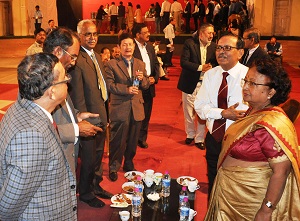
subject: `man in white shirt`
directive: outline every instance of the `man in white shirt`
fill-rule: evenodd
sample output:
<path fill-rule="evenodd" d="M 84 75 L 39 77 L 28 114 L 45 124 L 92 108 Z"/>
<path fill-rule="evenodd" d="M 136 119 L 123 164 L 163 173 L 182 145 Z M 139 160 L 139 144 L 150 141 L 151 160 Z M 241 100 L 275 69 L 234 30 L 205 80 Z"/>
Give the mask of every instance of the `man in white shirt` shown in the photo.
<path fill-rule="evenodd" d="M 110 17 L 110 21 L 111 31 L 117 32 L 118 22 L 118 8 L 115 4 L 115 2 L 112 2 L 111 5 L 108 10 L 108 14 Z"/>
<path fill-rule="evenodd" d="M 168 67 L 173 66 L 172 61 L 172 57 L 174 49 L 174 41 L 175 37 L 174 26 L 176 22 L 176 19 L 172 18 L 170 18 L 170 22 L 163 30 L 163 31 L 165 35 L 166 50 L 166 54 L 164 62 L 164 67 Z"/>
<path fill-rule="evenodd" d="M 174 0 L 174 1 L 171 6 L 171 17 L 173 17 L 176 21 L 175 26 L 175 30 L 178 32 L 182 31 L 181 30 L 181 14 L 183 11 L 183 9 L 181 3 L 180 3 L 176 0 Z"/>
<path fill-rule="evenodd" d="M 36 5 L 35 7 L 36 11 L 34 12 L 34 16 L 32 18 L 34 19 L 35 23 L 34 23 L 35 25 L 35 29 L 41 28 L 41 26 L 43 15 L 41 11 L 40 12 L 40 8 L 39 5 Z"/>
<path fill-rule="evenodd" d="M 164 0 L 164 2 L 162 4 L 160 15 L 162 18 L 162 29 L 163 29 L 169 24 L 170 12 L 171 8 L 171 4 L 168 0 Z"/>
<path fill-rule="evenodd" d="M 244 52 L 244 42 L 236 36 L 232 35 L 226 35 L 221 37 L 216 48 L 216 56 L 219 66 L 216 67 L 206 72 L 203 79 L 201 87 L 196 97 L 194 104 L 195 110 L 201 119 L 206 120 L 208 132 L 205 139 L 206 150 L 206 157 L 208 172 L 209 187 L 208 192 L 210 194 L 217 171 L 217 164 L 222 145 L 222 141 L 226 129 L 236 120 L 243 117 L 246 109 L 249 108 L 243 103 L 242 94 L 241 79 L 244 78 L 248 70 L 247 67 L 239 63 L 239 60 L 242 56 Z M 223 99 L 220 94 L 224 95 L 223 91 L 227 91 Z"/>
<path fill-rule="evenodd" d="M 43 52 L 43 44 L 46 38 L 46 33 L 44 29 L 40 28 L 39 28 L 34 31 L 35 41 L 26 51 L 26 55 L 30 55 L 38 53 Z"/>

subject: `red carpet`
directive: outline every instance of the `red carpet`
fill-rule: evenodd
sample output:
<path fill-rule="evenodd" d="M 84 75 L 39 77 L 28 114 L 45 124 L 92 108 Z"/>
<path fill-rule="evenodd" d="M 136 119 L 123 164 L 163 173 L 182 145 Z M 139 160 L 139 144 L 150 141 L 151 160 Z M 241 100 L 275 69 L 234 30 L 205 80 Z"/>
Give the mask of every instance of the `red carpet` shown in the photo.
<path fill-rule="evenodd" d="M 138 148 L 135 160 L 136 169 L 143 171 L 147 169 L 152 169 L 158 172 L 163 172 L 168 169 L 172 178 L 176 178 L 182 175 L 187 175 L 195 177 L 199 180 L 201 187 L 196 193 L 195 208 L 198 213 L 195 218 L 196 221 L 203 220 L 207 207 L 207 182 L 206 171 L 205 152 L 198 149 L 193 145 L 188 146 L 184 144 L 185 137 L 183 116 L 181 102 L 181 92 L 176 88 L 181 69 L 179 63 L 179 57 L 174 57 L 173 62 L 176 67 L 169 68 L 171 81 L 160 81 L 157 85 L 157 95 L 154 100 L 154 104 L 152 116 L 150 124 L 148 142 L 150 148 L 146 149 Z M 78 220 L 81 221 L 108 221 L 112 213 L 110 206 L 110 200 L 104 200 L 107 204 L 104 208 L 98 209 L 93 209 L 86 204 L 78 201 Z M 103 168 L 104 170 L 104 179 L 100 186 L 114 194 L 122 192 L 121 185 L 126 181 L 123 172 L 119 172 L 119 179 L 115 182 L 108 181 L 108 158 L 105 156 Z M 295 99 L 300 100 L 300 70 L 293 68 L 286 64 L 283 64 L 290 75 L 293 87 L 292 92 L 290 97 Z M 4 90 L 1 84 L 0 89 L 0 100 L 12 93 L 10 98 L 16 98 L 17 90 L 13 90 L 9 92 L 8 87 Z M 295 125 L 299 135 L 300 127 L 299 118 Z"/>

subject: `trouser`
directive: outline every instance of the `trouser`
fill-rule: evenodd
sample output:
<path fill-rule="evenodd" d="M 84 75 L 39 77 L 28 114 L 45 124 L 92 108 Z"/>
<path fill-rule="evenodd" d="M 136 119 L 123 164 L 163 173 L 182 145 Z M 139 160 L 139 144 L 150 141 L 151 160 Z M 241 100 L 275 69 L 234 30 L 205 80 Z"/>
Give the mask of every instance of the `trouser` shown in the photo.
<path fill-rule="evenodd" d="M 162 18 L 162 31 L 169 23 L 170 12 L 164 12 Z"/>
<path fill-rule="evenodd" d="M 104 132 L 97 133 L 94 137 L 80 137 L 81 148 L 80 149 L 80 156 L 81 162 L 80 177 L 79 190 L 80 198 L 86 200 L 93 199 L 95 196 L 93 192 L 95 186 L 92 184 L 98 184 L 103 180 L 102 175 L 103 171 L 102 170 L 102 160 L 104 151 L 105 137 L 106 133 Z"/>
<path fill-rule="evenodd" d="M 198 82 L 197 86 L 192 94 L 189 94 L 182 92 L 182 101 L 183 109 L 185 124 L 185 131 L 188 139 L 189 138 L 193 138 L 195 139 L 195 143 L 204 142 L 205 132 L 206 132 L 205 121 L 200 119 L 194 109 L 194 104 L 195 98 L 201 86 L 201 82 Z"/>
<path fill-rule="evenodd" d="M 118 25 L 118 20 L 117 15 L 111 15 L 111 22 L 110 20 L 111 31 L 115 31 L 116 33 Z"/>
<path fill-rule="evenodd" d="M 152 111 L 153 103 L 153 98 L 150 93 L 148 90 L 148 93 L 144 95 L 143 93 L 144 103 L 144 108 L 145 118 L 142 122 L 139 138 L 139 141 L 146 142 L 148 133 L 149 123 Z"/>
<path fill-rule="evenodd" d="M 35 23 L 35 30 L 36 30 L 40 28 L 41 28 L 41 23 Z"/>
<path fill-rule="evenodd" d="M 166 51 L 165 60 L 162 62 L 164 62 L 164 66 L 168 66 L 173 64 L 172 63 L 173 50 L 175 50 L 170 47 L 166 47 Z M 166 45 L 170 44 L 170 43 L 169 39 L 165 39 L 166 43 Z"/>
<path fill-rule="evenodd" d="M 178 12 L 174 12 L 174 17 L 176 21 L 175 28 L 176 31 L 179 32 L 181 31 L 181 14 L 179 10 Z"/>
<path fill-rule="evenodd" d="M 161 33 L 160 25 L 161 21 L 161 18 L 159 17 L 155 17 L 155 27 L 157 35 L 159 33 Z"/>
<path fill-rule="evenodd" d="M 209 183 L 208 192 L 209 198 L 212 189 L 215 178 L 217 174 L 217 165 L 220 152 L 221 152 L 222 142 L 217 142 L 209 132 L 206 135 L 205 141 L 206 149 L 206 156 L 208 175 L 208 181 Z"/>
<path fill-rule="evenodd" d="M 189 35 L 190 31 L 190 17 L 186 17 L 185 20 L 186 30 L 185 28 L 185 33 L 188 33 Z"/>
<path fill-rule="evenodd" d="M 110 123 L 111 129 L 110 133 L 111 137 L 110 136 L 109 168 L 109 172 L 118 172 L 122 164 L 123 156 L 125 157 L 123 167 L 134 169 L 133 159 L 136 153 L 137 144 L 141 126 L 141 121 L 135 121 L 134 119 L 132 109 L 128 117 L 125 121 L 113 121 Z"/>

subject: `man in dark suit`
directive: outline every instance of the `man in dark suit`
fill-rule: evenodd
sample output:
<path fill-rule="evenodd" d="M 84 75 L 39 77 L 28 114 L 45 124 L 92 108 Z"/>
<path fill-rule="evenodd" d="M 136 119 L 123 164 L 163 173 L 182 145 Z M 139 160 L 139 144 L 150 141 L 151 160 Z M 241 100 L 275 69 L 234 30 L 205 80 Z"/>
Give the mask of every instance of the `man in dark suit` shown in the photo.
<path fill-rule="evenodd" d="M 81 112 L 85 112 L 87 111 L 99 114 L 101 120 L 103 132 L 95 133 L 93 137 L 81 137 L 80 140 L 81 145 L 80 154 L 81 164 L 79 190 L 79 199 L 93 207 L 102 207 L 106 204 L 96 197 L 97 196 L 108 199 L 113 195 L 105 190 L 98 184 L 103 180 L 102 175 L 102 169 L 101 165 L 103 156 L 107 123 L 107 108 L 106 103 L 108 96 L 105 81 L 104 67 L 99 54 L 94 52 L 98 37 L 96 25 L 90 20 L 83 20 L 78 23 L 77 28 L 81 43 L 81 46 L 76 64 L 70 73 L 72 77 L 70 84 L 69 92 L 75 107 L 77 109 Z"/>
<path fill-rule="evenodd" d="M 0 220 L 43 220 L 47 219 L 56 220 L 77 220 L 77 215 L 76 188 L 71 188 L 76 186 L 76 179 L 71 170 L 63 153 L 63 145 L 55 128 L 51 114 L 55 107 L 63 101 L 67 95 L 67 83 L 70 79 L 66 74 L 66 72 L 58 58 L 50 54 L 38 53 L 24 58 L 18 66 L 18 72 L 19 94 L 17 101 L 10 107 L 0 123 L 0 134 L 1 138 L 0 147 L 0 158 L 1 162 L 0 173 Z"/>
<path fill-rule="evenodd" d="M 186 40 L 184 44 L 180 62 L 182 69 L 177 88 L 182 91 L 182 102 L 184 114 L 185 122 L 185 129 L 187 136 L 185 142 L 187 144 L 191 144 L 194 140 L 197 147 L 203 150 L 205 149 L 204 143 L 205 133 L 205 122 L 201 122 L 194 110 L 194 101 L 198 91 L 201 85 L 204 73 L 213 67 L 217 65 L 216 57 L 215 56 L 216 44 L 212 42 L 214 30 L 214 26 L 208 23 L 206 23 L 201 25 L 197 33 L 191 38 Z"/>
<path fill-rule="evenodd" d="M 64 146 L 63 150 L 71 168 L 73 174 L 76 176 L 76 171 L 77 161 L 79 149 L 79 143 L 78 139 L 79 135 L 85 137 L 90 136 L 94 136 L 98 131 L 102 131 L 102 129 L 91 124 L 84 119 L 91 117 L 97 117 L 99 114 L 94 114 L 87 112 L 80 112 L 74 108 L 72 101 L 68 95 L 67 98 L 58 105 L 52 113 L 52 115 L 57 125 L 58 131 L 61 139 Z M 64 67 L 66 71 L 75 65 L 78 55 L 80 46 L 79 41 L 78 35 L 71 30 L 67 28 L 62 28 L 60 27 L 50 32 L 45 41 L 43 47 L 43 52 L 51 53 L 58 57 L 60 61 Z"/>
<path fill-rule="evenodd" d="M 190 34 L 190 26 L 191 10 L 191 5 L 189 1 L 190 0 L 185 0 L 183 1 L 187 4 L 186 5 L 183 12 L 183 16 L 185 20 L 185 27 L 186 25 L 185 32 L 186 34 Z"/>
<path fill-rule="evenodd" d="M 107 87 L 110 94 L 110 107 L 109 111 L 111 131 L 110 138 L 109 172 L 111 176 L 116 176 L 122 164 L 123 158 L 124 157 L 123 169 L 125 172 L 135 170 L 133 159 L 136 153 L 137 144 L 142 122 L 145 118 L 142 93 L 142 90 L 148 89 L 150 83 L 149 82 L 145 67 L 145 63 L 138 59 L 133 57 L 134 47 L 135 47 L 134 40 L 131 35 L 127 33 L 122 33 L 119 38 L 119 43 L 121 56 L 107 62 L 105 70 L 107 75 Z"/>
<path fill-rule="evenodd" d="M 148 89 L 142 91 L 144 102 L 145 119 L 142 122 L 142 124 L 139 137 L 138 144 L 141 148 L 148 148 L 147 139 L 149 123 L 151 115 L 153 103 L 153 99 L 155 96 L 155 85 L 158 81 L 159 75 L 159 65 L 154 49 L 152 45 L 147 43 L 149 40 L 150 33 L 145 23 L 137 23 L 133 28 L 132 34 L 135 39 L 135 49 L 133 55 L 133 57 L 137 58 L 145 62 L 147 74 L 150 82 L 150 85 Z"/>
<path fill-rule="evenodd" d="M 243 34 L 243 39 L 245 43 L 245 49 L 246 49 L 243 56 L 240 61 L 243 64 L 248 67 L 250 67 L 255 60 L 268 57 L 268 54 L 261 48 L 259 44 L 260 38 L 260 31 L 256 28 L 252 28 L 254 27 L 248 29 L 247 28 Z"/>

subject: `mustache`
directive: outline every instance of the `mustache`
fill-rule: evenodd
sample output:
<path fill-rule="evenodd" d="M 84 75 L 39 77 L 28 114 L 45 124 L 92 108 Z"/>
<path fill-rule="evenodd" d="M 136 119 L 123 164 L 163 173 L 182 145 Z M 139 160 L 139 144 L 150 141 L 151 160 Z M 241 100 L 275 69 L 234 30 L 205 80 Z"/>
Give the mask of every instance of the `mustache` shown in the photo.
<path fill-rule="evenodd" d="M 218 57 L 219 58 L 227 58 L 227 57 L 224 53 L 223 51 Z"/>

